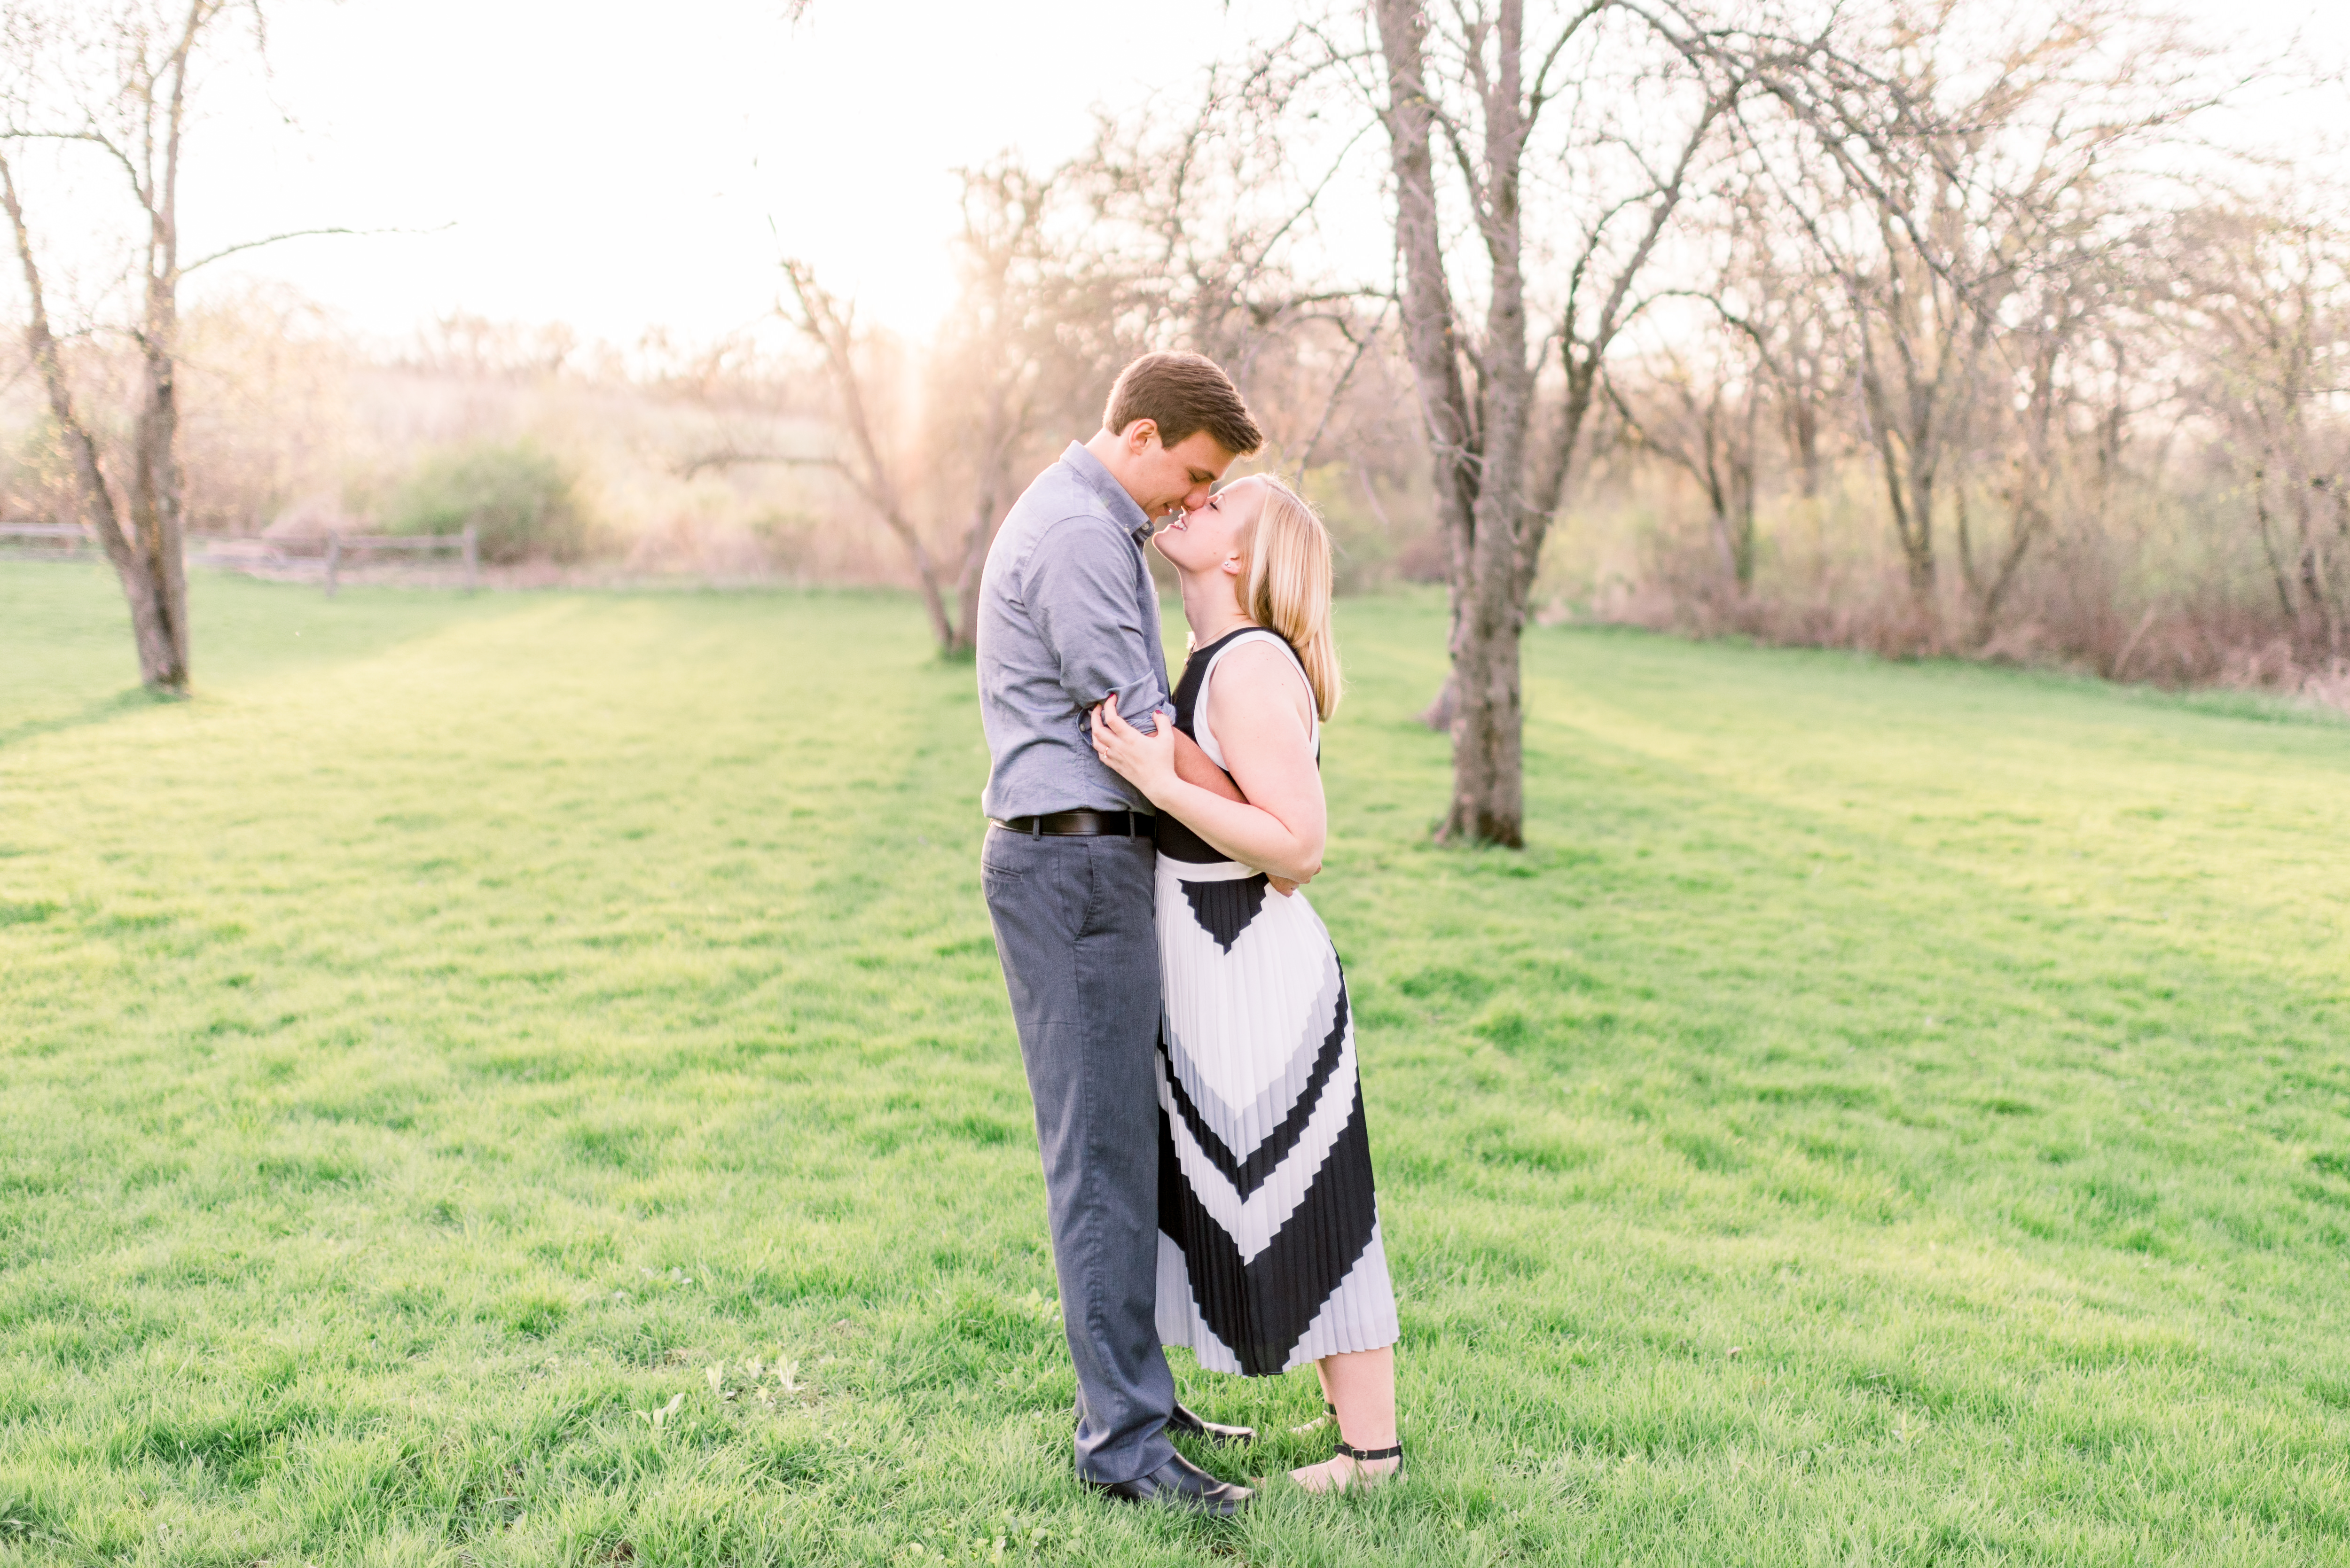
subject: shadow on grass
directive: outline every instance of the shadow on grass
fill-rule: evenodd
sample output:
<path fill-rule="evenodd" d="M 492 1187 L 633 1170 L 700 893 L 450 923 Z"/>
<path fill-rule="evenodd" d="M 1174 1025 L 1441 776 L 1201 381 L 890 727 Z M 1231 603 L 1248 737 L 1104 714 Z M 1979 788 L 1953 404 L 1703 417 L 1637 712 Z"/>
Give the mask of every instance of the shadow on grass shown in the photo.
<path fill-rule="evenodd" d="M 46 718 L 26 721 L 0 731 L 0 751 L 41 735 L 102 724 L 130 713 L 188 701 L 184 696 L 157 692 L 142 686 L 131 688 L 85 705 L 78 711 Z"/>

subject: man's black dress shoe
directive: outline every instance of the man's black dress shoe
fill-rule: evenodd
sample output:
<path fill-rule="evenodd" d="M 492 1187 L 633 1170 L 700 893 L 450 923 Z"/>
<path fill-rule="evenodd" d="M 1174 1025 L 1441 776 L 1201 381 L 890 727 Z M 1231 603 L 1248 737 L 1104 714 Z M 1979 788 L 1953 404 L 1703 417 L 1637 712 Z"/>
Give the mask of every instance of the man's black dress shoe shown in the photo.
<path fill-rule="evenodd" d="M 1221 1445 L 1252 1444 L 1256 1438 L 1255 1429 L 1249 1427 L 1220 1424 L 1207 1421 L 1178 1402 L 1174 1406 L 1165 1429 L 1203 1438 L 1207 1440 Z"/>
<path fill-rule="evenodd" d="M 1248 1488 L 1222 1482 L 1178 1455 L 1148 1475 L 1115 1484 L 1087 1480 L 1085 1484 L 1113 1498 L 1141 1502 L 1159 1501 L 1217 1517 L 1231 1517 L 1249 1503 L 1255 1494 Z"/>

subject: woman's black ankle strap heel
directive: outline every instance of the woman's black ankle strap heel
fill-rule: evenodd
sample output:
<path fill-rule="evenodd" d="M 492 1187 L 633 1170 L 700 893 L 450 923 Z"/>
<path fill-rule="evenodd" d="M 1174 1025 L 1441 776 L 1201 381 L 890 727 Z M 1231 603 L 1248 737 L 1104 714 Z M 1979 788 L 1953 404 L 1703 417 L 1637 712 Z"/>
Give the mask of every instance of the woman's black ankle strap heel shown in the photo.
<path fill-rule="evenodd" d="M 1335 1455 L 1353 1461 L 1352 1468 L 1336 1467 L 1334 1460 L 1328 1465 L 1315 1466 L 1293 1471 L 1291 1476 L 1309 1491 L 1319 1494 L 1342 1492 L 1356 1487 L 1371 1488 L 1403 1479 L 1405 1447 L 1399 1438 L 1390 1448 L 1361 1449 L 1347 1441 L 1342 1433 L 1335 1446 Z M 1395 1460 L 1393 1469 L 1373 1472 L 1360 1468 L 1367 1464 L 1378 1464 Z"/>

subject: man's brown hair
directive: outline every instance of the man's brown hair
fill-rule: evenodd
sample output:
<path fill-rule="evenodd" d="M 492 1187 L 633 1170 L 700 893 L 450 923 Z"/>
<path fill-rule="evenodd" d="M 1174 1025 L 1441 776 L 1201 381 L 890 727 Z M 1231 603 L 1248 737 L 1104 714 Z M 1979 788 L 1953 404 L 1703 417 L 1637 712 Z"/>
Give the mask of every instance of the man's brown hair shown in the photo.
<path fill-rule="evenodd" d="M 1156 352 L 1140 357 L 1123 369 L 1112 389 L 1104 413 L 1105 429 L 1122 433 L 1135 420 L 1153 420 L 1161 446 L 1173 447 L 1203 429 L 1219 446 L 1238 458 L 1261 449 L 1264 438 L 1231 379 L 1213 360 L 1192 352 Z"/>

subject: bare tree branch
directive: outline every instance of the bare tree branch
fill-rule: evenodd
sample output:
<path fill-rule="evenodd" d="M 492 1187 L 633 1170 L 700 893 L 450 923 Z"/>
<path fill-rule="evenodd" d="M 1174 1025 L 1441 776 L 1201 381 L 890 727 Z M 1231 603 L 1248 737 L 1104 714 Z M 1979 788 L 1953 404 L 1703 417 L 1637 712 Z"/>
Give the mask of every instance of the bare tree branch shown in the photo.
<path fill-rule="evenodd" d="M 181 267 L 182 277 L 214 262 L 242 252 L 275 244 L 293 238 L 335 235 L 374 237 L 384 235 L 444 232 L 455 226 L 452 223 L 437 229 L 422 231 L 400 228 L 354 228 L 343 226 L 329 226 L 295 230 L 233 244 L 209 254 Z"/>

